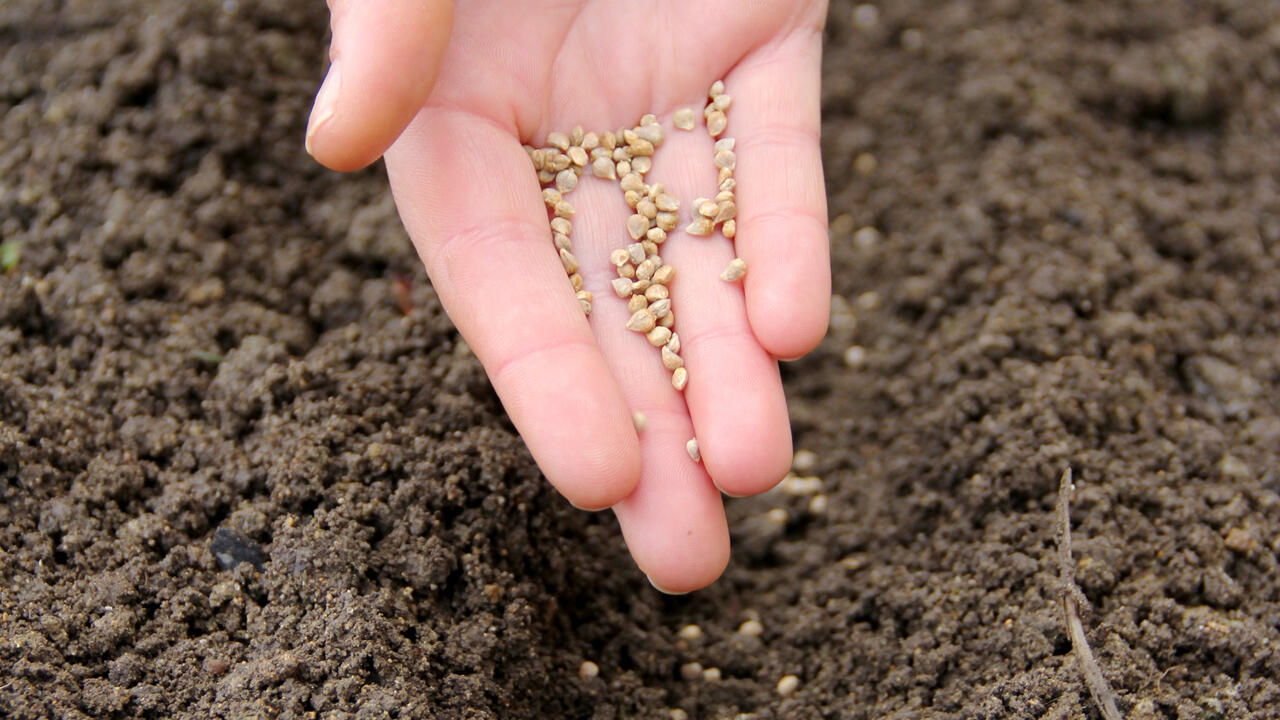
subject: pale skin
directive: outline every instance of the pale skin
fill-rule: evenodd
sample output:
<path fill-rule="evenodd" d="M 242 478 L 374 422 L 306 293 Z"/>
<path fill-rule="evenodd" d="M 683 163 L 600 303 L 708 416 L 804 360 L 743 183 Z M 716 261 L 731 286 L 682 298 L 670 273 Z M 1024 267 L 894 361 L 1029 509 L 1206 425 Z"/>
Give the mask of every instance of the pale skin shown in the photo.
<path fill-rule="evenodd" d="M 648 3 L 595 0 L 344 0 L 330 0 L 333 27 L 332 64 L 308 126 L 307 149 L 322 163 L 336 170 L 356 170 L 384 155 L 399 213 L 445 308 L 486 369 L 495 389 L 544 474 L 573 505 L 587 509 L 613 508 L 635 562 L 658 589 L 686 593 L 714 582 L 729 561 L 729 539 L 721 493 L 738 496 L 760 493 L 776 485 L 789 467 L 793 447 L 776 359 L 798 357 L 816 346 L 827 329 L 830 280 L 825 198 L 819 144 L 819 71 L 826 0 L 654 0 Z M 626 328 L 627 306 L 611 292 L 610 251 L 628 244 L 627 209 L 616 184 L 586 175 L 569 199 L 577 210 L 572 237 L 587 289 L 596 295 L 592 317 L 584 317 L 552 244 L 538 182 L 522 144 L 542 145 L 548 132 L 580 126 L 600 132 L 634 126 L 645 112 L 656 114 L 668 132 L 647 181 L 662 183 L 682 201 L 680 229 L 689 222 L 692 199 L 717 191 L 710 140 L 700 120 L 708 86 L 718 78 L 734 98 L 725 137 L 737 138 L 738 224 L 736 241 L 672 233 L 660 253 L 679 273 L 670 290 L 690 382 L 684 393 L 676 392 L 655 348 Z M 691 133 L 672 129 L 671 115 L 681 107 L 695 108 L 700 124 Z M 725 283 L 718 276 L 735 254 L 746 261 L 749 271 L 741 283 Z M 693 463 L 684 444 L 696 435 L 703 462 Z M 648 417 L 647 429 L 638 434 L 631 419 L 637 409 Z"/>

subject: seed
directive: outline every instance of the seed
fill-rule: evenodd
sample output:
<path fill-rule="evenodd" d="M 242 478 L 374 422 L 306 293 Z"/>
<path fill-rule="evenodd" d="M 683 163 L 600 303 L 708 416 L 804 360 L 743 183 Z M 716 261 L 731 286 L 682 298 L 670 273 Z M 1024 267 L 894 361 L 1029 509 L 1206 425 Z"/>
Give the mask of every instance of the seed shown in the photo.
<path fill-rule="evenodd" d="M 650 124 L 643 124 L 639 127 L 635 131 L 638 136 L 652 144 L 656 148 L 662 145 L 664 138 L 664 132 L 661 125 L 657 124 L 655 119 L 655 122 Z"/>
<path fill-rule="evenodd" d="M 679 201 L 674 197 L 665 193 L 661 193 L 656 196 L 655 203 L 657 210 L 664 212 L 676 212 L 679 208 Z"/>
<path fill-rule="evenodd" d="M 624 160 L 616 163 L 615 167 L 616 175 L 619 177 L 625 176 L 633 171 L 632 162 Z"/>
<path fill-rule="evenodd" d="M 649 218 L 639 214 L 634 214 L 629 217 L 627 221 L 627 229 L 632 238 L 637 240 L 645 235 L 650 226 Z"/>
<path fill-rule="evenodd" d="M 717 213 L 713 219 L 713 223 L 718 224 L 723 223 L 736 218 L 736 204 L 730 200 L 719 203 Z"/>
<path fill-rule="evenodd" d="M 665 192 L 664 186 L 660 183 L 654 183 L 648 186 L 647 197 L 655 202 L 657 197 Z"/>
<path fill-rule="evenodd" d="M 633 295 L 643 295 L 651 285 L 651 280 L 638 279 L 633 282 L 632 291 Z"/>
<path fill-rule="evenodd" d="M 592 305 L 588 300 L 579 299 L 580 306 L 585 316 L 591 316 L 593 309 Z"/>
<path fill-rule="evenodd" d="M 637 173 L 633 172 L 622 176 L 620 180 L 620 189 L 625 192 L 629 191 L 642 192 L 645 190 L 645 184 L 641 175 Z"/>
<path fill-rule="evenodd" d="M 668 233 L 676 229 L 679 221 L 677 213 L 671 212 L 660 212 L 655 219 L 657 227 Z"/>
<path fill-rule="evenodd" d="M 679 353 L 681 349 L 681 342 L 678 333 L 673 333 L 671 340 L 668 342 L 667 346 L 673 353 Z"/>
<path fill-rule="evenodd" d="M 664 366 L 667 370 L 672 371 L 683 367 L 683 359 L 675 352 L 670 349 L 670 343 L 662 347 L 661 352 L 662 359 Z"/>
<path fill-rule="evenodd" d="M 566 155 L 558 152 L 553 151 L 548 156 L 546 162 L 546 169 L 556 173 L 560 172 L 568 168 L 572 163 L 571 159 Z"/>
<path fill-rule="evenodd" d="M 663 347 L 669 340 L 672 333 L 667 327 L 654 327 L 654 328 L 647 333 L 647 338 L 651 345 L 655 347 Z"/>
<path fill-rule="evenodd" d="M 669 290 L 663 285 L 654 283 L 644 290 L 644 295 L 649 302 L 653 303 L 669 297 Z"/>
<path fill-rule="evenodd" d="M 616 179 L 615 165 L 612 160 L 607 157 L 598 157 L 592 163 L 592 172 L 595 177 L 603 179 L 612 180 Z"/>
<path fill-rule="evenodd" d="M 645 157 L 652 156 L 654 152 L 654 144 L 644 138 L 636 137 L 634 142 L 628 142 L 627 149 L 634 157 Z"/>
<path fill-rule="evenodd" d="M 720 94 L 714 98 L 711 104 L 717 111 L 726 112 L 730 107 L 733 100 L 732 96 L 725 94 Z"/>
<path fill-rule="evenodd" d="M 699 625 L 693 624 L 688 624 L 680 628 L 677 634 L 679 638 L 688 641 L 697 641 L 703 637 L 703 632 Z"/>
<path fill-rule="evenodd" d="M 554 212 L 556 216 L 568 219 L 572 218 L 576 212 L 573 207 L 567 200 L 563 200 L 556 204 Z"/>
<path fill-rule="evenodd" d="M 691 681 L 699 679 L 701 677 L 703 668 L 699 663 L 691 662 L 682 665 L 680 669 L 681 678 Z"/>
<path fill-rule="evenodd" d="M 746 637 L 758 637 L 762 635 L 763 631 L 763 627 L 761 623 L 753 619 L 749 619 L 741 624 L 737 630 L 737 633 Z"/>
<path fill-rule="evenodd" d="M 730 190 L 725 190 L 718 192 L 714 200 L 718 204 L 735 199 L 735 194 Z"/>
<path fill-rule="evenodd" d="M 694 110 L 686 107 L 676 110 L 673 116 L 673 123 L 676 128 L 687 131 L 692 130 L 695 125 L 695 120 L 696 116 Z"/>
<path fill-rule="evenodd" d="M 575 126 L 571 131 L 569 135 L 570 143 L 575 146 L 581 144 L 585 136 L 584 129 L 580 126 Z"/>
<path fill-rule="evenodd" d="M 582 167 L 586 165 L 589 159 L 589 156 L 586 150 L 579 146 L 569 148 L 568 155 L 572 163 L 578 167 Z"/>
<path fill-rule="evenodd" d="M 569 251 L 562 249 L 559 250 L 559 255 L 566 272 L 571 274 L 577 272 L 578 268 L 579 267 L 575 257 Z"/>
<path fill-rule="evenodd" d="M 671 309 L 671 300 L 668 298 L 660 298 L 655 301 L 651 299 L 651 304 L 649 308 L 656 318 L 661 318 L 667 315 Z M 653 287 L 663 287 L 659 285 Z"/>
<path fill-rule="evenodd" d="M 601 146 L 610 151 L 614 150 L 617 144 L 617 140 L 616 136 L 613 132 L 607 131 L 601 135 L 600 140 Z"/>
<path fill-rule="evenodd" d="M 553 231 L 567 235 L 571 234 L 571 223 L 568 219 L 561 217 L 555 217 L 550 222 L 550 226 Z M 557 198 L 556 202 L 557 204 L 561 201 Z"/>
<path fill-rule="evenodd" d="M 648 305 L 646 298 L 642 295 L 633 295 L 628 302 L 628 311 L 633 313 L 644 310 Z"/>
<path fill-rule="evenodd" d="M 548 134 L 546 138 L 546 144 L 556 148 L 562 152 L 567 151 L 571 144 L 569 136 L 562 132 L 554 131 Z"/>
<path fill-rule="evenodd" d="M 675 324 L 675 315 L 673 310 L 666 315 L 658 320 L 658 325 L 669 329 L 673 329 Z"/>
<path fill-rule="evenodd" d="M 553 243 L 557 250 L 563 249 L 565 250 L 572 251 L 572 242 L 568 236 L 561 233 L 553 233 Z"/>
<path fill-rule="evenodd" d="M 582 290 L 584 282 L 581 274 L 576 272 L 569 275 L 569 277 L 572 286 L 575 292 Z"/>
<path fill-rule="evenodd" d="M 724 236 L 729 239 L 733 239 L 736 234 L 736 220 L 731 219 L 724 222 L 721 228 L 721 231 Z"/>
<path fill-rule="evenodd" d="M 697 204 L 697 210 L 700 215 L 709 219 L 715 217 L 719 210 L 718 206 L 712 200 L 703 200 Z"/>
<path fill-rule="evenodd" d="M 736 282 L 740 280 L 745 276 L 747 269 L 746 263 L 740 258 L 733 258 L 728 264 L 720 276 L 720 279 L 727 282 Z"/>
<path fill-rule="evenodd" d="M 734 138 L 721 138 L 714 143 L 714 152 L 727 151 L 733 151 L 735 147 L 736 142 Z"/>
<path fill-rule="evenodd" d="M 715 154 L 715 163 L 718 168 L 722 168 L 734 169 L 736 166 L 736 154 L 731 150 L 721 150 Z"/>
<path fill-rule="evenodd" d="M 718 110 L 713 110 L 706 118 L 707 129 L 712 138 L 717 138 L 727 129 L 727 118 L 724 113 Z"/>
<path fill-rule="evenodd" d="M 542 195 L 544 202 L 548 207 L 552 208 L 563 199 L 562 194 L 557 190 L 553 188 L 547 188 L 542 191 Z"/>
<path fill-rule="evenodd" d="M 526 150 L 529 154 L 535 170 L 541 170 L 545 168 L 545 151 L 541 149 L 535 149 L 529 146 L 525 146 Z"/>
<path fill-rule="evenodd" d="M 696 438 L 692 438 L 686 442 L 686 449 L 689 455 L 694 462 L 697 463 L 701 461 L 700 452 Z M 685 372 L 685 368 L 678 368 L 673 375 L 673 380 L 676 374 Z"/>
<path fill-rule="evenodd" d="M 628 206 L 633 209 L 637 207 L 640 200 L 643 199 L 643 194 L 633 190 L 631 191 L 625 191 L 624 198 Z"/>
<path fill-rule="evenodd" d="M 647 417 L 643 412 L 635 411 L 632 414 L 633 425 L 637 432 L 643 432 L 647 427 Z"/>
<path fill-rule="evenodd" d="M 659 227 L 652 227 L 647 231 L 646 236 L 647 239 L 652 242 L 659 245 L 666 241 L 667 236 L 666 232 Z"/>
<path fill-rule="evenodd" d="M 718 184 L 723 183 L 728 179 L 732 179 L 734 170 L 729 168 L 720 168 L 717 181 Z"/>
<path fill-rule="evenodd" d="M 628 262 L 618 267 L 617 272 L 620 277 L 631 278 L 635 278 L 635 266 Z"/>
<path fill-rule="evenodd" d="M 628 298 L 632 292 L 632 282 L 626 278 L 615 278 L 611 283 L 615 293 L 619 298 L 624 299 Z"/>
<path fill-rule="evenodd" d="M 641 280 L 650 281 L 658 266 L 649 259 L 646 259 L 636 267 L 636 277 Z"/>
<path fill-rule="evenodd" d="M 655 271 L 652 281 L 664 285 L 669 285 L 676 275 L 674 267 L 668 265 L 664 265 Z"/>
<path fill-rule="evenodd" d="M 725 89 L 725 86 L 722 80 L 716 80 L 710 87 L 708 93 L 708 97 L 713 99 L 718 96 L 724 93 Z"/>
<path fill-rule="evenodd" d="M 654 203 L 646 197 L 637 201 L 636 209 L 637 213 L 645 217 L 647 221 L 655 219 L 658 211 L 655 203 Z M 645 233 L 649 227 L 646 226 Z"/>
<path fill-rule="evenodd" d="M 628 262 L 630 257 L 629 253 L 624 249 L 616 249 L 610 253 L 610 262 L 616 267 L 620 268 Z"/>
<path fill-rule="evenodd" d="M 626 324 L 626 329 L 636 332 L 647 333 L 655 327 L 656 323 L 656 319 L 654 315 L 646 309 L 641 309 L 634 312 Z"/>
<path fill-rule="evenodd" d="M 599 674 L 599 668 L 597 664 L 591 661 L 583 661 L 580 666 L 579 671 L 579 677 L 583 679 L 588 679 L 597 677 Z"/>
<path fill-rule="evenodd" d="M 788 696 L 793 693 L 798 689 L 800 682 L 799 678 L 794 675 L 786 675 L 779 680 L 776 687 L 777 693 L 782 696 Z"/>
<path fill-rule="evenodd" d="M 703 670 L 702 676 L 704 681 L 713 682 L 718 682 L 722 677 L 721 672 L 718 668 L 712 667 Z"/>
<path fill-rule="evenodd" d="M 650 157 L 640 156 L 642 157 L 636 157 L 632 162 L 633 171 L 643 175 L 651 171 L 652 167 L 652 158 Z"/>
<path fill-rule="evenodd" d="M 680 708 L 672 708 L 670 711 L 668 720 L 690 720 L 687 712 Z"/>
<path fill-rule="evenodd" d="M 578 180 L 576 173 L 569 169 L 565 169 L 557 174 L 556 179 L 556 185 L 561 193 L 566 193 L 571 191 L 576 188 Z"/>

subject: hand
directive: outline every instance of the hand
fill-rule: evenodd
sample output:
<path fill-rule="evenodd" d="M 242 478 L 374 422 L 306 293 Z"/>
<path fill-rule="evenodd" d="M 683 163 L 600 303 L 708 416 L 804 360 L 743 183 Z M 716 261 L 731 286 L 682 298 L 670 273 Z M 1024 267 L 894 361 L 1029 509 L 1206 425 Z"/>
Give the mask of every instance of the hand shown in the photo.
<path fill-rule="evenodd" d="M 727 564 L 729 540 L 720 494 L 749 495 L 769 489 L 784 475 L 792 459 L 789 420 L 775 358 L 798 357 L 817 344 L 827 329 L 830 283 L 825 197 L 819 146 L 819 71 L 826 0 L 661 0 L 627 3 L 604 0 L 459 0 L 455 11 L 447 0 L 331 0 L 334 34 L 331 66 L 308 128 L 308 149 L 323 163 L 341 171 L 363 166 L 384 152 L 396 204 L 444 306 L 483 364 L 503 404 L 545 475 L 576 507 L 613 508 L 636 562 L 660 590 L 683 593 L 713 582 Z M 522 143 L 545 147 L 546 133 L 579 125 L 598 132 L 632 126 L 652 111 L 668 131 L 647 181 L 662 183 L 681 200 L 681 224 L 660 250 L 678 274 L 670 289 L 690 382 L 683 394 L 675 391 L 655 349 L 624 326 L 629 313 L 610 288 L 609 252 L 631 242 L 624 225 L 629 213 L 616 183 L 585 175 L 569 199 L 577 210 L 572 238 L 586 286 L 596 297 L 592 317 L 584 317 L 552 244 L 537 179 Z M 685 235 L 693 197 L 715 195 L 712 143 L 701 123 L 692 133 L 672 129 L 671 113 L 684 106 L 701 113 L 710 84 L 721 77 L 734 100 L 725 137 L 737 138 L 737 246 L 718 234 L 705 238 Z M 749 264 L 743 287 L 717 278 L 735 254 Z M 703 463 L 692 462 L 684 444 L 696 435 Z M 631 422 L 633 409 L 647 415 L 648 428 L 638 435 Z"/>

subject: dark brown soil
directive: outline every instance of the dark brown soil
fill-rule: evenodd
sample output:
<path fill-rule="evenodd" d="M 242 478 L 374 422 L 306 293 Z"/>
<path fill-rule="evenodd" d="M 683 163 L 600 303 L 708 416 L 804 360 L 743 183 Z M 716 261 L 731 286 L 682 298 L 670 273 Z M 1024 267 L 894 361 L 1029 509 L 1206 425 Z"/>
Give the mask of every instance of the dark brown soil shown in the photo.
<path fill-rule="evenodd" d="M 0 283 L 0 714 L 5 717 L 660 718 L 680 707 L 692 718 L 1096 718 L 1064 631 L 1053 543 L 1056 478 L 1070 465 L 1079 481 L 1072 509 L 1085 628 L 1129 718 L 1280 718 L 1280 4 L 1268 1 L 884 2 L 875 27 L 855 28 L 850 3 L 832 2 L 825 79 L 825 137 L 837 294 L 832 331 L 818 352 L 785 368 L 798 447 L 814 451 L 827 504 L 784 491 L 730 504 L 736 547 L 728 574 L 711 589 L 678 599 L 655 594 L 630 562 L 611 517 L 573 511 L 541 479 L 474 359 L 446 319 L 402 232 L 379 170 L 342 178 L 317 168 L 301 150 L 302 127 L 322 66 L 327 18 L 319 1 L 8 0 L 0 6 L 0 236 L 21 252 Z M 719 681 L 681 679 L 687 662 L 720 669 Z M 783 699 L 774 686 L 787 673 L 800 676 L 799 690 Z M 747 617 L 763 623 L 762 638 L 734 634 Z M 599 678 L 578 679 L 584 658 L 600 664 Z M 703 628 L 697 641 L 676 635 L 686 622 Z"/>

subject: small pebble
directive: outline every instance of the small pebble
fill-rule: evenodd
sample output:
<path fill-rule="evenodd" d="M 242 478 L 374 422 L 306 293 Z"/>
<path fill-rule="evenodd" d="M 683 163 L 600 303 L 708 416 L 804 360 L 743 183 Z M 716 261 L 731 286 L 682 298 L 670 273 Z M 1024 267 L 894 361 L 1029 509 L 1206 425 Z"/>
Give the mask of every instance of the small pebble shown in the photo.
<path fill-rule="evenodd" d="M 737 633 L 747 637 L 760 637 L 763 633 L 763 627 L 761 623 L 754 619 L 750 619 L 743 622 L 738 628 Z"/>
<path fill-rule="evenodd" d="M 918 29 L 910 28 L 903 31 L 900 37 L 900 41 L 903 48 L 909 52 L 913 52 L 922 48 L 924 44 L 924 36 Z"/>
<path fill-rule="evenodd" d="M 800 684 L 799 678 L 794 675 L 786 675 L 779 680 L 776 687 L 778 694 L 784 697 L 789 696 L 797 690 Z"/>
<path fill-rule="evenodd" d="M 792 467 L 797 473 L 805 473 L 812 472 L 816 467 L 818 460 L 817 454 L 810 450 L 804 449 L 800 449 L 794 453 Z"/>
<path fill-rule="evenodd" d="M 684 663 L 680 668 L 680 674 L 683 679 L 691 681 L 701 678 L 703 669 L 699 663 L 696 662 Z"/>
<path fill-rule="evenodd" d="M 876 170 L 878 166 L 878 162 L 873 154 L 864 152 L 854 157 L 853 166 L 854 171 L 860 175 L 867 176 L 873 174 Z"/>
<path fill-rule="evenodd" d="M 682 639 L 688 641 L 696 641 L 702 638 L 704 634 L 699 625 L 695 624 L 687 624 L 680 628 L 677 635 Z"/>
<path fill-rule="evenodd" d="M 588 679 L 597 677 L 599 674 L 599 668 L 597 664 L 588 660 L 581 663 L 579 670 L 579 677 L 583 679 Z"/>

